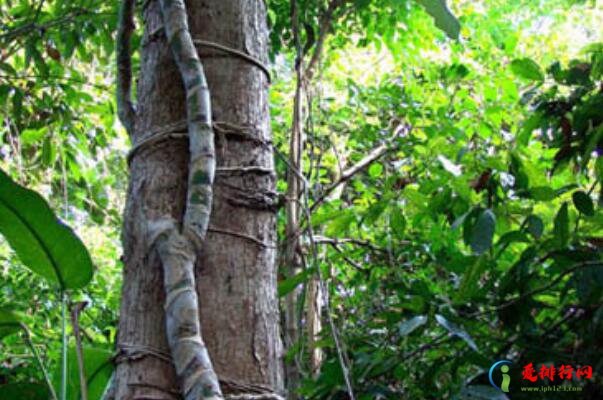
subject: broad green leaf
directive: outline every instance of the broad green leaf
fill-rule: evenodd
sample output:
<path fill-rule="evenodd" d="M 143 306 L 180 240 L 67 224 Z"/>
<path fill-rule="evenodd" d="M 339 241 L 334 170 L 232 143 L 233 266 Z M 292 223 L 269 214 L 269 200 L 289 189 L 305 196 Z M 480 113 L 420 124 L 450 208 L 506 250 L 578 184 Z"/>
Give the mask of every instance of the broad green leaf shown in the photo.
<path fill-rule="evenodd" d="M 377 163 L 374 163 L 369 167 L 368 172 L 371 177 L 376 178 L 381 176 L 383 171 L 383 167 L 381 164 Z"/>
<path fill-rule="evenodd" d="M 461 300 L 467 300 L 472 298 L 475 294 L 478 288 L 479 279 L 485 270 L 488 264 L 486 257 L 482 256 L 474 259 L 476 260 L 470 264 L 466 269 L 463 275 L 459 289 L 458 295 Z"/>
<path fill-rule="evenodd" d="M 58 283 L 61 289 L 74 289 L 83 287 L 91 280 L 93 273 L 93 266 L 89 253 L 81 241 L 70 228 L 59 221 L 44 199 L 38 194 L 15 183 L 2 171 L 0 171 L 0 231 L 17 254 L 25 266 L 52 282 Z"/>
<path fill-rule="evenodd" d="M 392 211 L 390 215 L 390 227 L 394 233 L 398 238 L 402 238 L 404 234 L 406 227 L 406 220 L 403 214 L 401 208 L 395 207 Z"/>
<path fill-rule="evenodd" d="M 510 171 L 515 178 L 515 189 L 527 189 L 529 182 L 529 178 L 527 173 L 526 168 L 519 155 L 515 153 L 510 153 Z"/>
<path fill-rule="evenodd" d="M 569 224 L 568 207 L 567 203 L 564 203 L 559 210 L 554 220 L 554 235 L 558 245 L 561 247 L 565 247 L 569 240 Z"/>
<path fill-rule="evenodd" d="M 388 205 L 388 201 L 384 200 L 380 200 L 370 205 L 364 214 L 363 223 L 368 226 L 374 226 L 375 223 L 383 213 Z M 336 235 L 342 232 L 334 232 L 335 236 Z M 344 231 L 348 229 L 348 226 L 345 226 Z M 354 221 L 353 217 L 350 221 L 350 223 Z"/>
<path fill-rule="evenodd" d="M 13 383 L 0 386 L 0 399 L 5 400 L 49 400 L 49 393 L 46 385 L 39 383 L 33 383 Z"/>
<path fill-rule="evenodd" d="M 20 320 L 17 314 L 10 310 L 4 308 L 0 308 L 0 340 L 7 336 L 11 335 L 21 330 Z"/>
<path fill-rule="evenodd" d="M 525 79 L 535 81 L 544 81 L 544 75 L 539 65 L 530 58 L 522 58 L 520 59 L 516 59 L 511 62 L 510 66 L 513 73 L 518 76 Z"/>
<path fill-rule="evenodd" d="M 551 188 L 547 186 L 539 186 L 537 187 L 529 188 L 532 198 L 538 201 L 549 201 L 555 199 L 557 195 L 555 191 Z"/>
<path fill-rule="evenodd" d="M 463 229 L 463 240 L 467 246 L 471 246 L 471 243 L 473 235 L 473 230 L 478 216 L 481 214 L 482 210 L 479 206 L 471 209 L 471 211 L 467 214 L 462 223 Z"/>
<path fill-rule="evenodd" d="M 303 283 L 307 281 L 315 270 L 315 268 L 308 268 L 293 276 L 282 281 L 278 282 L 278 293 L 279 297 L 285 296 L 294 290 L 298 286 Z"/>
<path fill-rule="evenodd" d="M 455 219 L 451 226 L 451 230 L 455 230 L 459 228 L 461 226 L 465 227 L 465 223 L 467 220 L 471 220 L 474 214 L 479 211 L 477 208 L 471 208 L 465 213 Z"/>
<path fill-rule="evenodd" d="M 414 317 L 409 320 L 400 323 L 399 328 L 399 332 L 400 336 L 407 336 L 419 327 L 423 325 L 427 322 L 427 316 L 423 315 L 419 315 Z"/>
<path fill-rule="evenodd" d="M 56 161 L 56 147 L 49 136 L 47 136 L 44 141 L 42 147 L 42 163 L 47 167 L 52 167 L 54 162 Z"/>
<path fill-rule="evenodd" d="M 517 139 L 519 143 L 523 146 L 527 146 L 534 130 L 541 126 L 543 120 L 543 116 L 539 113 L 535 112 L 526 119 L 521 123 L 520 130 Z"/>
<path fill-rule="evenodd" d="M 524 231 L 515 230 L 506 233 L 500 237 L 497 243 L 497 246 L 504 246 L 513 243 L 521 242 L 522 243 L 530 243 L 530 239 Z"/>
<path fill-rule="evenodd" d="M 458 39 L 460 32 L 460 24 L 458 20 L 449 9 L 445 0 L 417 0 L 433 18 L 436 26 L 446 33 L 451 39 Z"/>
<path fill-rule="evenodd" d="M 467 332 L 450 321 L 449 321 L 443 316 L 439 314 L 435 314 L 435 318 L 437 322 L 451 333 L 456 336 L 464 340 L 474 351 L 478 351 L 478 348 L 475 342 Z"/>
<path fill-rule="evenodd" d="M 91 347 L 83 346 L 83 355 L 85 367 L 85 372 L 88 388 L 88 400 L 100 400 L 114 370 L 112 359 L 113 353 L 108 349 L 97 347 Z M 67 394 L 67 400 L 77 400 L 81 399 L 81 394 L 77 356 L 74 345 L 69 347 L 68 355 Z M 57 368 L 53 376 L 53 382 L 58 394 L 60 385 L 60 363 L 57 363 Z"/>
<path fill-rule="evenodd" d="M 577 210 L 583 214 L 589 216 L 594 216 L 594 207 L 593 202 L 591 198 L 588 194 L 583 191 L 577 191 L 573 193 L 572 198 L 574 204 Z"/>
<path fill-rule="evenodd" d="M 21 133 L 20 138 L 21 142 L 26 145 L 30 145 L 35 143 L 43 139 L 47 132 L 47 127 L 37 129 L 29 129 L 25 130 Z"/>
<path fill-rule="evenodd" d="M 592 53 L 603 52 L 603 42 L 595 42 L 587 45 L 583 47 L 579 52 L 583 54 L 588 53 Z"/>
<path fill-rule="evenodd" d="M 351 224 L 356 221 L 356 217 L 352 209 L 348 208 L 339 212 L 335 217 L 331 219 L 325 231 L 327 235 L 335 237 L 340 236 L 347 231 Z M 383 211 L 383 208 L 380 209 Z"/>
<path fill-rule="evenodd" d="M 496 225 L 496 218 L 493 212 L 489 209 L 484 209 L 479 215 L 473 227 L 470 241 L 470 245 L 475 254 L 481 254 L 488 250 L 491 247 Z"/>
<path fill-rule="evenodd" d="M 527 219 L 527 229 L 530 234 L 535 238 L 537 239 L 541 237 L 544 230 L 544 224 L 542 220 L 542 219 L 535 215 L 530 215 Z"/>

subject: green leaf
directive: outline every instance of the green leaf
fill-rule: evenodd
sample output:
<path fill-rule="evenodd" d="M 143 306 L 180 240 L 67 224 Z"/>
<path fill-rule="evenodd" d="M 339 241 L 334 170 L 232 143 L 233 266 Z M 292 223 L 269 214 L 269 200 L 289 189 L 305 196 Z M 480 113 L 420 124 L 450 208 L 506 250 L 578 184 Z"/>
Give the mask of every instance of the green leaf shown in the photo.
<path fill-rule="evenodd" d="M 59 221 L 44 199 L 38 194 L 13 182 L 4 172 L 0 170 L 0 231 L 25 265 L 34 272 L 53 282 L 58 283 L 62 290 L 80 288 L 84 286 L 91 280 L 93 273 L 93 266 L 89 253 L 81 241 L 70 228 Z"/>
<path fill-rule="evenodd" d="M 84 370 L 88 388 L 88 400 L 100 400 L 114 370 L 112 359 L 113 355 L 112 351 L 108 349 L 97 347 L 91 347 L 83 346 Z M 70 346 L 68 353 L 67 392 L 67 400 L 77 400 L 81 399 L 81 393 L 79 375 L 79 370 L 76 352 L 74 346 Z M 57 368 L 53 375 L 54 379 L 53 382 L 58 394 L 60 383 L 60 363 L 57 363 Z"/>
<path fill-rule="evenodd" d="M 347 231 L 351 224 L 356 221 L 356 217 L 351 209 L 344 209 L 338 213 L 338 215 L 331 219 L 325 231 L 328 236 L 332 236 L 336 237 Z M 379 210 L 383 211 L 383 208 L 379 208 L 380 204 L 376 209 L 378 212 Z"/>
<path fill-rule="evenodd" d="M 451 39 L 458 39 L 460 32 L 460 24 L 458 20 L 449 9 L 445 0 L 417 0 L 433 18 L 436 26 L 446 33 Z"/>
<path fill-rule="evenodd" d="M 406 227 L 406 220 L 403 214 L 401 208 L 396 207 L 391 211 L 390 218 L 390 227 L 394 233 L 398 238 L 402 238 L 404 234 Z"/>
<path fill-rule="evenodd" d="M 449 321 L 443 316 L 439 314 L 435 314 L 435 318 L 437 322 L 451 333 L 465 341 L 474 351 L 478 351 L 478 348 L 476 344 L 469 334 L 461 328 L 455 324 Z"/>
<path fill-rule="evenodd" d="M 553 189 L 547 186 L 540 186 L 538 187 L 534 187 L 529 189 L 531 195 L 534 200 L 541 201 L 550 201 L 556 198 L 557 194 Z"/>
<path fill-rule="evenodd" d="M 49 394 L 48 389 L 45 384 L 37 383 L 31 383 L 15 383 L 3 385 L 0 386 L 0 399 L 7 400 L 15 399 L 32 400 L 49 400 Z"/>
<path fill-rule="evenodd" d="M 471 219 L 472 215 L 476 212 L 476 208 L 471 208 L 470 210 L 455 219 L 453 223 L 451 225 L 451 230 L 455 230 L 462 226 L 464 227 L 465 222 L 466 220 Z"/>
<path fill-rule="evenodd" d="M 419 327 L 423 325 L 427 322 L 427 316 L 423 315 L 419 315 L 414 317 L 409 320 L 400 323 L 399 328 L 399 332 L 400 336 L 407 336 Z"/>
<path fill-rule="evenodd" d="M 554 235 L 558 245 L 561 247 L 565 247 L 569 240 L 569 225 L 568 206 L 565 202 L 560 208 L 554 220 Z"/>
<path fill-rule="evenodd" d="M 583 191 L 577 191 L 573 193 L 572 198 L 574 204 L 577 210 L 583 214 L 589 216 L 594 216 L 594 207 L 593 202 L 589 195 Z"/>
<path fill-rule="evenodd" d="M 20 139 L 23 145 L 30 145 L 35 143 L 43 139 L 47 132 L 47 128 L 44 127 L 39 129 L 27 129 L 22 132 L 20 136 Z"/>
<path fill-rule="evenodd" d="M 481 256 L 483 257 L 476 258 L 475 261 L 468 266 L 465 271 L 462 278 L 458 293 L 459 298 L 462 300 L 467 300 L 472 298 L 475 294 L 478 288 L 478 284 L 480 276 L 482 275 L 488 264 L 485 256 Z"/>
<path fill-rule="evenodd" d="M 473 225 L 470 241 L 470 245 L 475 254 L 481 254 L 488 250 L 491 247 L 496 225 L 496 218 L 493 212 L 489 209 L 484 209 L 479 215 L 474 226 Z"/>
<path fill-rule="evenodd" d="M 544 224 L 542 220 L 542 219 L 537 216 L 533 215 L 530 215 L 527 219 L 527 229 L 530 234 L 536 239 L 538 239 L 542 236 L 544 229 Z"/>
<path fill-rule="evenodd" d="M 497 243 L 497 246 L 505 246 L 509 244 L 518 242 L 523 243 L 529 243 L 530 241 L 527 235 L 523 232 L 518 230 L 513 230 L 515 231 L 510 231 L 501 236 Z"/>
<path fill-rule="evenodd" d="M 522 58 L 513 60 L 510 65 L 512 72 L 517 76 L 529 80 L 534 81 L 538 81 L 542 82 L 544 79 L 544 75 L 539 66 L 536 62 L 529 58 Z"/>
<path fill-rule="evenodd" d="M 12 311 L 5 308 L 0 308 L 0 340 L 7 336 L 14 334 L 21 330 L 21 323 L 19 318 L 17 314 Z"/>
<path fill-rule="evenodd" d="M 383 170 L 383 166 L 382 165 L 378 163 L 374 163 L 369 167 L 368 172 L 371 177 L 376 178 L 382 175 Z"/>
<path fill-rule="evenodd" d="M 301 272 L 291 277 L 281 281 L 278 284 L 278 296 L 281 297 L 285 296 L 291 292 L 299 285 L 307 281 L 315 270 L 315 268 L 307 268 Z"/>

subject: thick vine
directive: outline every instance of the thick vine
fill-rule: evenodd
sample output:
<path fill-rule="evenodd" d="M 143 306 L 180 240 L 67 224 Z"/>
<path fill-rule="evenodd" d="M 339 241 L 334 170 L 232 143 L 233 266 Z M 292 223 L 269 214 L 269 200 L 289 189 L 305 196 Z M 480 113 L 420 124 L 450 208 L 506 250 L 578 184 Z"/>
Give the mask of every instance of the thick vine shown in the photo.
<path fill-rule="evenodd" d="M 119 21 L 116 44 L 117 78 L 117 82 L 116 99 L 119 119 L 130 136 L 134 133 L 135 109 L 131 96 L 132 71 L 131 62 L 131 57 L 130 40 L 132 33 L 135 28 L 134 21 L 134 0 L 123 0 L 120 6 L 119 15 Z"/>
<path fill-rule="evenodd" d="M 182 227 L 170 218 L 149 221 L 147 230 L 160 256 L 164 271 L 166 334 L 172 358 L 182 389 L 185 400 L 210 400 L 223 399 L 218 379 L 215 373 L 206 347 L 202 338 L 194 271 L 196 255 L 206 236 L 213 198 L 212 189 L 215 172 L 215 154 L 211 112 L 210 95 L 203 68 L 188 28 L 186 7 L 183 0 L 159 0 L 167 39 L 182 78 L 186 93 L 187 122 L 190 154 L 187 199 Z M 118 88 L 117 92 L 118 114 L 124 126 L 131 136 L 134 130 L 135 109 L 131 97 L 131 61 L 129 40 L 133 29 L 134 0 L 123 0 L 120 11 L 117 45 L 117 58 Z"/>
<path fill-rule="evenodd" d="M 156 245 L 163 265 L 166 296 L 166 332 L 176 371 L 181 382 L 183 393 L 186 400 L 208 399 L 223 399 L 222 393 L 206 347 L 202 339 L 194 271 L 196 253 L 206 236 L 212 204 L 212 187 L 215 171 L 215 154 L 211 112 L 210 95 L 203 68 L 188 27 L 186 7 L 183 0 L 160 0 L 161 9 L 167 40 L 181 75 L 186 93 L 187 119 L 190 155 L 187 200 L 182 233 L 176 228 L 176 224 L 168 224 L 168 229 L 163 231 Z"/>

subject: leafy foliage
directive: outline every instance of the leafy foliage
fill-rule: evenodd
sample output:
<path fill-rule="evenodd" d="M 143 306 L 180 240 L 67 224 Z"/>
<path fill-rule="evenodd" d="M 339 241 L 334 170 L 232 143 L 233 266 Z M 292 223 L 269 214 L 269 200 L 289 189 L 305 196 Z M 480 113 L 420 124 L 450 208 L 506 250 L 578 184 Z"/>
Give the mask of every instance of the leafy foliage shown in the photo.
<path fill-rule="evenodd" d="M 58 220 L 45 201 L 36 193 L 19 186 L 13 182 L 4 172 L 0 171 L 0 230 L 24 263 L 31 269 L 52 282 L 58 283 L 62 290 L 80 288 L 88 284 L 92 277 L 93 271 L 93 265 L 87 250 L 78 237 L 66 226 Z"/>
<path fill-rule="evenodd" d="M 303 174 L 308 182 L 310 217 L 303 225 L 302 253 L 307 269 L 278 283 L 281 296 L 307 286 L 321 270 L 334 322 L 350 365 L 353 386 L 359 399 L 507 398 L 489 386 L 486 373 L 493 362 L 505 358 L 520 366 L 529 362 L 595 366 L 594 379 L 580 382 L 583 398 L 602 397 L 603 273 L 602 263 L 603 143 L 603 50 L 600 33 L 601 9 L 587 1 L 548 0 L 542 3 L 519 0 L 469 1 L 352 0 L 335 9 L 316 74 L 307 84 L 306 139 Z M 11 0 L 0 4 L 0 61 L 1 165 L 14 182 L 39 191 L 83 239 L 98 269 L 89 285 L 72 293 L 72 299 L 91 302 L 81 317 L 92 398 L 96 398 L 110 371 L 106 363 L 115 333 L 120 284 L 119 235 L 123 194 L 126 190 L 126 135 L 117 125 L 114 111 L 112 71 L 116 2 Z M 32 391 L 25 398 L 47 398 L 40 373 L 17 332 L 15 316 L 29 327 L 50 371 L 59 371 L 59 300 L 52 285 L 24 271 L 16 255 L 5 244 L 0 250 L 2 285 L 0 292 L 0 319 L 1 346 L 0 397 L 16 398 L 15 389 Z M 296 50 L 290 0 L 269 0 L 268 8 L 275 78 L 271 90 L 272 116 L 275 147 L 285 154 L 291 119 Z M 315 343 L 325 355 L 319 371 L 312 371 L 307 334 L 289 350 L 287 361 L 298 360 L 305 378 L 300 393 L 305 399 L 347 399 L 335 342 L 323 308 L 323 328 Z M 310 57 L 316 51 L 330 1 L 298 0 L 301 51 Z M 386 144 L 399 125 L 410 129 L 391 143 L 387 154 L 348 179 L 322 199 L 327 187 L 378 145 Z M 69 398 L 77 398 L 79 387 L 71 349 L 69 377 Z M 276 159 L 279 192 L 285 192 L 287 165 L 280 157 Z M 284 239 L 284 214 L 279 212 L 279 236 Z M 534 394 L 513 393 L 512 399 L 535 398 Z M 18 208 L 27 205 L 12 195 L 7 198 Z M 559 398 L 576 398 L 576 393 L 557 393 Z M 319 247 L 316 259 L 311 255 L 312 241 Z"/>
<path fill-rule="evenodd" d="M 118 177 L 125 176 L 125 136 L 116 128 L 111 84 L 113 48 L 113 34 L 116 24 L 116 3 L 85 0 L 69 2 L 26 0 L 10 0 L 0 4 L 0 110 L 4 123 L 0 129 L 0 166 L 18 185 L 32 188 L 48 199 L 49 206 L 34 200 L 35 209 L 48 217 L 48 206 L 61 211 L 62 221 L 48 219 L 49 226 L 37 225 L 39 230 L 60 235 L 50 238 L 51 247 L 67 249 L 69 257 L 59 256 L 61 272 L 68 274 L 66 288 L 79 288 L 69 294 L 73 301 L 86 300 L 91 304 L 80 318 L 85 342 L 108 344 L 114 335 L 119 292 L 119 216 L 121 204 L 118 192 L 127 183 Z M 14 254 L 3 242 L 0 246 L 1 269 L 0 305 L 19 312 L 23 322 L 32 332 L 34 345 L 38 348 L 44 364 L 52 371 L 60 362 L 60 300 L 55 269 L 47 263 L 30 264 L 34 271 L 42 272 L 48 281 L 31 274 L 23 268 L 22 255 L 32 260 L 32 247 Z M 0 372 L 0 384 L 11 383 L 0 390 L 29 390 L 26 382 L 42 382 L 43 378 L 40 368 L 20 335 L 11 335 L 3 338 Z M 88 255 L 82 258 L 82 246 L 67 226 L 75 226 L 78 235 L 88 247 L 97 270 L 91 283 L 82 288 L 91 279 L 92 263 Z M 9 200 L 24 213 L 27 204 L 12 193 Z M 28 395 L 11 395 L 6 398 L 36 398 Z M 6 190 L 6 178 L 3 174 L 2 190 Z M 57 241 L 61 237 L 67 237 L 67 242 Z M 37 195 L 27 194 L 32 199 Z"/>
<path fill-rule="evenodd" d="M 112 361 L 113 354 L 111 350 L 107 349 L 91 347 L 84 347 L 83 352 L 83 357 L 85 361 L 85 374 L 88 386 L 88 399 L 100 399 L 110 378 L 114 368 Z M 72 400 L 76 400 L 81 399 L 79 376 L 75 347 L 70 347 L 68 354 L 68 364 L 69 368 L 68 375 L 67 399 Z M 57 391 L 60 385 L 58 378 L 61 372 L 57 369 L 53 375 L 57 378 L 55 384 Z"/>
<path fill-rule="evenodd" d="M 0 309 L 0 339 L 2 339 L 6 336 L 13 334 L 20 331 L 21 327 L 19 318 L 13 311 L 5 309 Z"/>
<path fill-rule="evenodd" d="M 579 65 L 600 63 L 593 55 L 594 44 L 570 57 L 588 57 L 572 62 L 552 44 L 549 31 L 535 32 L 531 23 L 545 17 L 554 20 L 551 30 L 561 29 L 561 19 L 578 11 L 557 3 L 555 12 L 526 8 L 519 2 L 490 2 L 460 9 L 461 43 L 441 42 L 418 13 L 405 16 L 410 34 L 383 50 L 380 36 L 373 37 L 379 64 L 350 45 L 344 50 L 334 49 L 329 53 L 318 93 L 314 95 L 306 172 L 316 197 L 344 170 L 389 135 L 401 120 L 412 126 L 412 132 L 399 140 L 386 158 L 355 177 L 330 201 L 317 206 L 312 216 L 313 230 L 333 240 L 319 240 L 323 252 L 318 261 L 328 277 L 330 299 L 350 361 L 357 398 L 493 398 L 486 371 L 498 359 L 509 358 L 516 364 L 556 362 L 596 365 L 603 355 L 595 337 L 600 332 L 601 298 L 601 213 L 599 208 L 596 146 L 585 153 L 582 137 L 590 137 L 600 123 L 601 110 L 589 114 L 578 109 L 599 96 L 597 68 L 582 66 L 588 77 L 557 82 L 540 60 L 553 64 L 558 57 L 561 72 Z M 330 330 L 324 327 L 319 343 L 328 356 L 317 378 L 309 376 L 301 393 L 311 399 L 344 398 L 346 390 Z M 565 142 L 549 140 L 561 127 L 544 104 L 570 98 L 574 107 L 558 111 L 570 121 L 588 114 L 583 133 L 573 127 L 570 158 L 561 164 L 555 155 Z M 288 122 L 276 95 L 275 132 L 285 131 Z M 585 396 L 597 396 L 602 383 L 598 380 L 583 387 Z M 354 56 L 354 69 L 345 64 Z M 522 398 L 522 394 L 514 391 L 513 398 Z"/>
<path fill-rule="evenodd" d="M 460 31 L 460 25 L 458 21 L 448 8 L 445 0 L 420 0 L 419 2 L 424 6 L 426 10 L 434 19 L 435 25 L 444 31 L 451 39 L 458 39 Z"/>

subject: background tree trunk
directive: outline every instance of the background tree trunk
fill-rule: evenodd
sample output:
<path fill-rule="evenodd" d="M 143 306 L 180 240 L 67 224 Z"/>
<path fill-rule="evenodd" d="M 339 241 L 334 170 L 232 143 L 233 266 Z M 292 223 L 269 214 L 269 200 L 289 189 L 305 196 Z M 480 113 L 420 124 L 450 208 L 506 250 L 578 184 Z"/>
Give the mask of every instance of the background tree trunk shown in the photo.
<path fill-rule="evenodd" d="M 202 44 L 198 49 L 205 69 L 211 93 L 216 133 L 218 166 L 214 188 L 214 203 L 207 240 L 198 258 L 196 271 L 203 335 L 224 393 L 238 392 L 244 384 L 265 386 L 275 391 L 283 390 L 281 348 L 276 287 L 276 236 L 274 207 L 276 199 L 268 108 L 268 78 L 258 66 L 236 55 Z M 155 250 L 148 252 L 149 238 L 145 237 L 145 222 L 163 216 L 182 220 L 185 205 L 188 155 L 187 140 L 180 135 L 139 148 L 132 156 L 127 204 L 124 217 L 124 282 L 118 338 L 118 366 L 116 378 L 116 399 L 179 399 L 179 387 L 172 364 L 165 355 L 169 354 L 165 333 L 163 280 L 159 258 Z M 165 39 L 158 2 L 150 0 L 144 10 L 145 29 L 138 86 L 138 115 L 133 140 L 137 143 L 162 132 L 186 132 L 185 96 L 181 79 Z M 260 0 L 189 0 L 187 4 L 192 37 L 230 47 L 266 62 L 268 45 L 265 3 Z"/>

